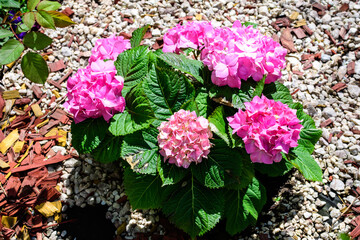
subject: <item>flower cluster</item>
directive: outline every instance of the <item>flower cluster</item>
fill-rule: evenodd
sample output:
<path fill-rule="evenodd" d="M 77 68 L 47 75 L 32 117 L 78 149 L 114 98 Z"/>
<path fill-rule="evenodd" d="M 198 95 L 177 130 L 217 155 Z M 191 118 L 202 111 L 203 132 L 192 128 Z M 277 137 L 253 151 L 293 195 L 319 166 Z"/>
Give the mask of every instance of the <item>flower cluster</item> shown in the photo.
<path fill-rule="evenodd" d="M 251 76 L 255 81 L 259 81 L 266 75 L 266 83 L 274 82 L 281 77 L 281 71 L 285 66 L 285 58 L 287 51 L 278 43 L 271 38 L 262 34 L 251 26 L 246 27 L 241 25 L 240 21 L 236 21 L 231 28 L 213 28 L 209 23 L 199 22 L 191 22 L 183 26 L 179 25 L 168 32 L 164 37 L 164 52 L 179 52 L 179 48 L 185 48 L 189 47 L 202 49 L 201 54 L 201 59 L 206 66 L 212 71 L 212 82 L 219 86 L 223 86 L 227 85 L 234 88 L 241 88 L 241 80 L 246 80 Z"/>
<path fill-rule="evenodd" d="M 98 60 L 98 59 L 103 60 L 116 60 L 118 55 L 124 51 L 131 48 L 130 40 L 126 39 L 125 40 L 123 36 L 117 36 L 113 35 L 107 38 L 99 39 L 96 41 L 95 46 L 92 50 L 92 54 L 89 60 L 89 63 L 91 63 Z"/>
<path fill-rule="evenodd" d="M 211 23 L 201 21 L 203 22 L 189 22 L 185 25 L 178 24 L 175 28 L 170 29 L 163 37 L 164 44 L 163 51 L 166 52 L 171 52 L 180 53 L 181 49 L 191 48 L 196 49 L 200 46 L 204 45 L 205 38 L 205 34 L 208 30 L 212 29 Z"/>
<path fill-rule="evenodd" d="M 229 124 L 233 129 L 233 133 L 241 137 L 244 141 L 246 150 L 250 155 L 252 162 L 258 162 L 267 164 L 271 164 L 274 162 L 280 162 L 282 158 L 281 152 L 288 153 L 290 148 L 297 146 L 300 132 L 302 126 L 296 115 L 296 110 L 290 108 L 286 105 L 280 102 L 275 102 L 274 100 L 270 100 L 263 96 L 261 98 L 256 96 L 251 102 L 245 103 L 246 111 L 239 110 L 233 117 L 228 117 Z"/>
<path fill-rule="evenodd" d="M 102 116 L 108 122 L 115 113 L 124 111 L 125 105 L 125 100 L 122 96 L 121 93 L 124 83 L 124 79 L 120 76 L 116 76 L 116 70 L 114 64 L 111 60 L 105 62 L 102 60 L 98 60 L 93 62 L 84 69 L 79 69 L 77 73 L 71 77 L 69 79 L 67 83 L 68 95 L 68 101 L 63 105 L 67 110 L 74 115 L 75 123 L 78 123 L 88 118 L 97 118 Z"/>
<path fill-rule="evenodd" d="M 160 149 L 160 153 L 164 158 L 165 162 L 168 158 L 169 163 L 175 164 L 176 166 L 181 167 L 188 168 L 191 162 L 200 163 L 202 158 L 206 158 L 210 151 L 211 144 L 209 138 L 212 138 L 212 133 L 210 130 L 208 120 L 203 117 L 197 117 L 195 112 L 180 110 L 170 117 L 167 122 L 162 122 L 159 128 L 158 142 Z"/>

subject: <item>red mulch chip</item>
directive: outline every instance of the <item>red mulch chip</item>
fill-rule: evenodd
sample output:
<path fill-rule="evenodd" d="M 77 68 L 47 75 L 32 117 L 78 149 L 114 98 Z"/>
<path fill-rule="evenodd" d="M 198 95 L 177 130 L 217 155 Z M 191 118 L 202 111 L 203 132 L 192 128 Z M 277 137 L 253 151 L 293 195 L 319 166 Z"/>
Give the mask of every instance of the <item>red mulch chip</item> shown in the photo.
<path fill-rule="evenodd" d="M 70 17 L 71 16 L 75 13 L 74 12 L 70 7 L 68 7 L 66 8 L 61 12 Z"/>
<path fill-rule="evenodd" d="M 346 88 L 347 86 L 347 84 L 345 83 L 339 83 L 335 84 L 332 88 L 334 91 L 338 92 Z"/>
<path fill-rule="evenodd" d="M 333 36 L 331 34 L 328 30 L 324 30 L 324 33 L 327 34 L 333 44 L 337 45 L 337 43 Z"/>
<path fill-rule="evenodd" d="M 64 60 L 60 60 L 53 63 L 50 63 L 49 66 L 49 68 L 51 72 L 55 72 L 65 69 L 65 65 L 63 61 Z"/>
<path fill-rule="evenodd" d="M 313 33 L 313 31 L 306 25 L 302 26 L 302 27 L 306 32 L 307 34 L 311 36 Z"/>
<path fill-rule="evenodd" d="M 329 125 L 333 122 L 332 119 L 328 118 L 330 119 L 328 119 L 324 121 L 320 124 L 320 127 L 323 128 Z"/>
<path fill-rule="evenodd" d="M 298 39 L 301 39 L 306 37 L 306 34 L 305 34 L 303 29 L 301 28 L 293 28 L 292 30 L 295 34 Z"/>
<path fill-rule="evenodd" d="M 345 38 L 347 31 L 344 27 L 341 27 L 340 32 L 339 30 L 339 35 L 344 41 L 345 39 Z"/>
<path fill-rule="evenodd" d="M 355 62 L 353 61 L 351 62 L 347 65 L 347 74 L 350 75 L 354 74 L 355 72 Z"/>
<path fill-rule="evenodd" d="M 349 8 L 349 4 L 345 3 L 340 7 L 339 11 L 342 12 L 348 11 Z"/>

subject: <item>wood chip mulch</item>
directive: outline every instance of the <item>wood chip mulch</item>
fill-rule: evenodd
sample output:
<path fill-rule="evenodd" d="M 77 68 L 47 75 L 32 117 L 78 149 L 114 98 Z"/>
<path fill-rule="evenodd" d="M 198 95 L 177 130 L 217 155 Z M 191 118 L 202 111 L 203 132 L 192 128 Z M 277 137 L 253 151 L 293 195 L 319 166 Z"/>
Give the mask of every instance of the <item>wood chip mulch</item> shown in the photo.
<path fill-rule="evenodd" d="M 9 239 L 14 236 L 23 239 L 34 237 L 38 240 L 42 239 L 42 231 L 48 227 L 48 217 L 53 217 L 57 222 L 61 222 L 61 211 L 60 190 L 57 186 L 63 171 L 49 171 L 46 166 L 62 162 L 76 156 L 74 154 L 62 151 L 55 152 L 52 148 L 56 146 L 66 147 L 67 131 L 63 130 L 64 126 L 71 124 L 73 118 L 58 107 L 58 103 L 52 110 L 49 105 L 54 102 L 61 103 L 62 99 L 57 91 L 53 89 L 53 95 L 49 104 L 42 110 L 39 105 L 46 95 L 38 85 L 33 84 L 32 88 L 34 95 L 34 100 L 21 96 L 17 90 L 1 92 L 0 97 L 0 210 L 0 239 Z M 8 114 L 13 110 L 16 114 L 12 116 Z M 70 72 L 63 77 L 67 77 L 72 73 Z"/>

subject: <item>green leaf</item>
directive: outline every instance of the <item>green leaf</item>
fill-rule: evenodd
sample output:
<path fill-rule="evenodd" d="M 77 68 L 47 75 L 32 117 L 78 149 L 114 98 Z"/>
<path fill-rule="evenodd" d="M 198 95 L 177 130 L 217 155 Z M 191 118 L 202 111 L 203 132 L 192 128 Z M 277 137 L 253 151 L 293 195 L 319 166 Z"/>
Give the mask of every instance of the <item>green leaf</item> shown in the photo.
<path fill-rule="evenodd" d="M 144 90 L 150 102 L 150 104 L 154 112 L 157 119 L 164 121 L 174 113 L 180 110 L 182 105 L 186 102 L 194 97 L 195 93 L 195 89 L 185 76 L 177 72 L 170 70 L 166 68 L 157 68 L 156 71 L 154 66 L 152 66 L 146 79 L 144 86 Z"/>
<path fill-rule="evenodd" d="M 41 0 L 28 0 L 27 3 L 27 8 L 31 11 L 33 11 L 36 7 L 40 1 Z"/>
<path fill-rule="evenodd" d="M 118 160 L 120 157 L 120 153 L 121 149 L 120 147 L 122 142 L 122 138 L 120 137 L 110 136 L 106 136 L 101 142 L 101 144 L 96 148 L 92 151 L 92 156 L 93 154 L 95 160 L 100 162 L 103 163 L 109 163 Z"/>
<path fill-rule="evenodd" d="M 23 51 L 25 46 L 18 41 L 14 39 L 11 39 L 7 41 L 0 50 L 0 57 L 1 55 L 0 61 L 0 65 L 3 65 L 8 64 L 18 59 Z"/>
<path fill-rule="evenodd" d="M 98 118 L 94 119 L 90 118 L 76 124 L 72 123 L 71 127 L 72 139 L 72 144 L 75 149 L 80 153 L 88 153 L 92 152 L 96 148 L 97 148 L 104 139 L 106 134 L 106 130 L 108 126 L 107 122 L 102 118 Z"/>
<path fill-rule="evenodd" d="M 338 235 L 340 240 L 351 240 L 352 239 L 350 235 L 347 233 L 341 233 Z"/>
<path fill-rule="evenodd" d="M 206 88 L 200 88 L 195 98 L 196 99 L 191 99 L 182 105 L 181 109 L 192 111 L 195 111 L 197 115 L 198 116 L 202 116 L 206 118 L 207 118 L 208 114 L 209 106 L 209 96 L 207 92 Z"/>
<path fill-rule="evenodd" d="M 170 198 L 164 201 L 163 207 L 163 211 L 170 221 L 174 223 L 179 228 L 183 230 L 193 238 L 194 238 L 198 235 L 202 235 L 213 228 L 220 220 L 224 207 L 224 195 L 222 190 L 210 190 L 205 188 L 196 182 L 192 176 L 190 180 L 186 185 L 180 189 L 176 189 L 170 197 Z"/>
<path fill-rule="evenodd" d="M 233 94 L 232 97 L 232 102 L 234 106 L 234 108 L 241 109 L 245 109 L 245 102 L 250 102 L 255 94 L 255 88 L 258 87 L 263 86 L 259 83 L 258 83 L 251 79 L 246 80 L 248 81 L 242 82 L 241 87 L 241 89 L 237 91 L 239 92 Z M 260 91 L 260 90 L 261 89 L 257 90 Z"/>
<path fill-rule="evenodd" d="M 26 46 L 35 50 L 42 50 L 47 47 L 52 43 L 52 39 L 44 34 L 39 32 L 30 32 L 24 36 L 24 43 Z"/>
<path fill-rule="evenodd" d="M 211 131 L 213 132 L 222 139 L 229 145 L 230 143 L 229 138 L 227 132 L 227 121 L 224 116 L 224 110 L 223 106 L 218 106 L 214 111 L 209 117 L 208 119 L 210 124 Z"/>
<path fill-rule="evenodd" d="M 47 0 L 40 2 L 38 5 L 37 9 L 39 10 L 50 11 L 54 11 L 60 8 L 61 6 L 61 4 L 56 1 L 45 1 Z"/>
<path fill-rule="evenodd" d="M 166 53 L 159 55 L 158 58 L 159 58 L 175 69 L 179 70 L 192 76 L 198 81 L 201 83 L 205 83 L 201 75 L 204 68 L 204 66 L 202 62 L 197 60 L 189 59 L 184 55 L 180 54 L 180 55 L 173 53 L 166 52 Z"/>
<path fill-rule="evenodd" d="M 36 20 L 42 27 L 47 28 L 54 29 L 55 31 L 55 23 L 52 17 L 48 12 L 44 11 L 39 11 L 35 13 L 36 19 Z"/>
<path fill-rule="evenodd" d="M 303 139 L 309 140 L 312 144 L 316 144 L 318 140 L 319 140 L 322 135 L 322 130 L 318 129 L 302 129 L 300 133 L 300 137 Z"/>
<path fill-rule="evenodd" d="M 19 27 L 17 27 L 15 32 L 18 34 L 20 34 L 20 33 L 29 31 L 31 28 L 30 28 L 24 23 L 21 24 L 17 26 Z"/>
<path fill-rule="evenodd" d="M 135 87 L 126 95 L 125 100 L 127 108 L 124 112 L 114 115 L 112 120 L 110 124 L 109 130 L 113 135 L 118 136 L 124 136 L 132 133 L 139 130 L 149 127 L 154 120 L 154 114 L 150 106 L 149 102 L 144 93 L 143 89 L 142 84 Z"/>
<path fill-rule="evenodd" d="M 209 96 L 205 88 L 201 88 L 195 98 L 195 99 L 194 103 L 195 101 L 197 108 L 196 114 L 197 112 L 197 116 L 202 116 L 206 118 L 208 115 L 208 114 Z"/>
<path fill-rule="evenodd" d="M 35 23 L 35 13 L 33 12 L 28 12 L 24 14 L 23 21 L 25 25 L 26 25 L 29 30 L 32 28 Z"/>
<path fill-rule="evenodd" d="M 181 168 L 183 167 L 178 167 L 174 164 L 171 164 L 167 162 L 166 163 L 164 162 L 162 157 L 161 157 L 157 164 L 157 169 L 162 181 L 162 186 L 170 185 L 175 184 L 179 182 L 186 176 L 188 172 L 187 169 Z"/>
<path fill-rule="evenodd" d="M 297 116 L 299 120 L 302 120 L 301 124 L 303 125 L 305 129 L 316 129 L 315 123 L 313 119 L 303 111 L 301 110 L 302 111 L 297 111 Z"/>
<path fill-rule="evenodd" d="M 226 191 L 225 196 L 225 206 L 226 228 L 227 232 L 232 235 L 239 233 L 245 229 L 250 224 L 255 225 L 259 214 L 266 202 L 266 190 L 256 178 L 253 178 L 252 182 L 247 189 L 243 190 L 230 190 Z"/>
<path fill-rule="evenodd" d="M 248 156 L 245 152 L 238 149 L 230 149 L 225 142 L 218 139 L 213 139 L 213 144 L 207 159 L 203 159 L 201 163 L 196 165 L 191 166 L 192 172 L 198 181 L 205 186 L 211 188 L 228 187 L 234 189 L 240 189 L 246 187 L 251 182 L 254 175 L 254 171 L 253 166 Z"/>
<path fill-rule="evenodd" d="M 304 139 L 310 141 L 314 146 L 322 135 L 322 130 L 320 129 L 316 129 L 315 123 L 313 119 L 308 115 L 301 110 L 298 110 L 297 115 L 299 120 L 302 120 L 301 124 L 302 124 L 304 128 L 301 130 L 300 135 L 301 139 Z"/>
<path fill-rule="evenodd" d="M 264 75 L 261 81 L 258 82 L 254 91 L 253 96 L 253 97 L 257 96 L 261 97 L 262 93 L 262 92 L 264 88 L 265 83 L 266 75 Z"/>
<path fill-rule="evenodd" d="M 25 77 L 32 81 L 32 82 L 44 84 L 46 81 L 48 77 L 49 73 L 48 67 L 45 60 L 44 60 L 42 56 L 36 53 L 32 52 L 27 52 L 22 59 L 21 63 L 21 67 Z"/>
<path fill-rule="evenodd" d="M 123 143 L 121 147 L 121 157 L 131 162 L 136 163 L 135 169 L 134 170 L 141 173 L 147 174 L 151 174 L 155 175 L 157 171 L 157 162 L 161 160 L 159 160 L 159 156 L 157 144 L 157 140 L 158 130 L 154 128 L 150 128 L 152 129 L 148 129 L 130 134 L 124 137 Z"/>
<path fill-rule="evenodd" d="M 256 170 L 263 174 L 267 175 L 271 177 L 275 177 L 282 176 L 289 172 L 294 166 L 288 161 L 286 159 L 282 159 L 280 162 L 271 164 L 258 163 L 254 163 L 254 166 Z"/>
<path fill-rule="evenodd" d="M 229 124 L 228 126 L 228 132 L 230 140 L 230 146 L 233 148 L 242 148 L 244 147 L 244 143 L 242 139 L 235 133 L 236 134 L 233 134 L 233 130 Z"/>
<path fill-rule="evenodd" d="M 297 146 L 300 146 L 304 148 L 311 154 L 314 150 L 314 146 L 312 142 L 306 139 L 301 138 L 298 140 L 298 144 L 300 144 Z"/>
<path fill-rule="evenodd" d="M 131 43 L 131 47 L 133 48 L 139 46 L 144 36 L 149 28 L 149 25 L 147 25 L 145 26 L 137 29 L 132 33 L 132 37 L 130 41 Z"/>
<path fill-rule="evenodd" d="M 287 87 L 282 84 L 278 82 L 276 82 L 274 83 L 266 84 L 264 87 L 263 93 L 267 98 L 272 99 L 276 101 L 279 101 L 285 104 L 289 105 L 293 103 L 292 97 Z"/>
<path fill-rule="evenodd" d="M 146 46 L 140 46 L 133 48 L 123 52 L 120 54 L 115 62 L 115 66 L 117 71 L 117 75 L 123 76 L 124 80 L 124 87 L 122 91 L 123 97 L 128 93 L 133 86 L 137 85 L 148 73 L 149 53 L 150 52 Z"/>
<path fill-rule="evenodd" d="M 56 27 L 58 27 L 62 28 L 67 27 L 71 25 L 76 24 L 76 23 L 71 20 L 68 16 L 60 12 L 56 11 L 48 11 L 47 13 L 51 16 L 53 20 Z"/>
<path fill-rule="evenodd" d="M 243 24 L 241 25 L 246 27 L 249 26 L 253 26 L 253 28 L 257 28 L 258 24 L 250 22 L 246 21 L 248 22 L 241 23 Z"/>
<path fill-rule="evenodd" d="M 19 2 L 15 0 L 0 0 L 0 6 L 6 8 L 20 8 L 20 2 Z"/>
<path fill-rule="evenodd" d="M 302 146 L 300 145 L 296 147 L 295 147 L 290 154 L 290 156 L 295 159 L 291 159 L 290 161 L 304 176 L 307 180 L 318 181 L 322 182 L 322 171 L 320 167 L 310 154 L 308 150 Z M 295 154 L 295 156 L 292 155 Z"/>
<path fill-rule="evenodd" d="M 9 30 L 1 28 L 0 29 L 0 39 L 3 39 L 4 38 L 13 36 L 13 33 Z"/>
<path fill-rule="evenodd" d="M 163 196 L 163 190 L 161 186 L 162 183 L 159 175 L 156 176 L 140 174 L 133 171 L 128 167 L 124 170 L 124 185 L 126 194 L 131 205 L 133 209 L 153 209 L 160 208 Z"/>

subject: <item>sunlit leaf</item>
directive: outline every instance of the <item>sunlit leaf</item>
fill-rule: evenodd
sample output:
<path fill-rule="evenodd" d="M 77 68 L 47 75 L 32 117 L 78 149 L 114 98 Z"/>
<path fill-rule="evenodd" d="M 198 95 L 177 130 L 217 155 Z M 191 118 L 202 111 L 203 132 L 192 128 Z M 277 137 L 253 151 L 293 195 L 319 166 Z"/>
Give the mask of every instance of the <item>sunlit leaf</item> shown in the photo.
<path fill-rule="evenodd" d="M 21 67 L 23 72 L 25 76 L 26 77 L 33 82 L 38 83 L 44 84 L 46 81 L 49 74 L 48 66 L 47 65 L 45 61 L 42 57 L 42 56 L 36 53 L 32 52 L 28 52 L 23 58 L 21 62 Z"/>
<path fill-rule="evenodd" d="M 54 11 L 48 11 L 47 13 L 52 17 L 56 27 L 58 27 L 62 28 L 75 24 L 77 24 L 71 20 L 68 16 L 60 12 Z"/>
<path fill-rule="evenodd" d="M 18 41 L 14 39 L 11 39 L 7 41 L 0 50 L 0 64 L 3 65 L 8 64 L 18 59 L 24 49 L 24 45 L 22 44 Z"/>

